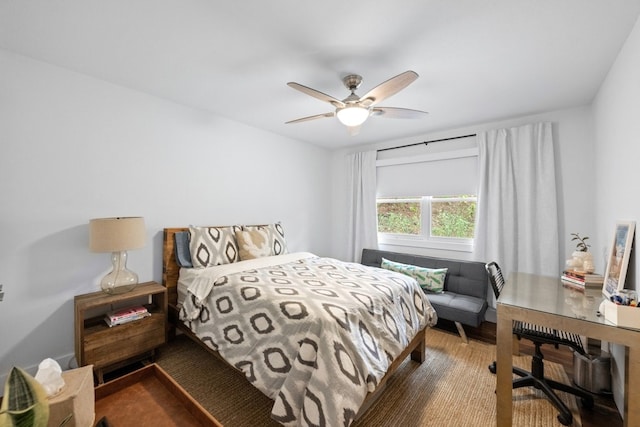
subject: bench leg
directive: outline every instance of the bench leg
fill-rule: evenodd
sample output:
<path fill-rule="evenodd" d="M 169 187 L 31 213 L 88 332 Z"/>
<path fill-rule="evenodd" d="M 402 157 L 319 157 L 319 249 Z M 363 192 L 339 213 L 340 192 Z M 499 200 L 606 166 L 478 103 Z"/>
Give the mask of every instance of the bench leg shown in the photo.
<path fill-rule="evenodd" d="M 455 322 L 456 327 L 460 336 L 462 339 L 463 343 L 468 344 L 468 339 L 461 323 L 459 322 Z"/>

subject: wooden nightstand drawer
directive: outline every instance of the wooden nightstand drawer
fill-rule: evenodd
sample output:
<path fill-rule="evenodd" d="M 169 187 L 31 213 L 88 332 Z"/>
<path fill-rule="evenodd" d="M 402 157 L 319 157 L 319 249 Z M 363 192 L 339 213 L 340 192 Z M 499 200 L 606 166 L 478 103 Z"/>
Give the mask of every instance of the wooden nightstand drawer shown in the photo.
<path fill-rule="evenodd" d="M 154 349 L 165 343 L 165 322 L 162 314 L 153 314 L 152 316 L 129 323 L 112 327 L 93 327 L 93 330 L 85 335 L 84 346 L 84 363 L 91 364 L 98 368 L 104 367 Z"/>

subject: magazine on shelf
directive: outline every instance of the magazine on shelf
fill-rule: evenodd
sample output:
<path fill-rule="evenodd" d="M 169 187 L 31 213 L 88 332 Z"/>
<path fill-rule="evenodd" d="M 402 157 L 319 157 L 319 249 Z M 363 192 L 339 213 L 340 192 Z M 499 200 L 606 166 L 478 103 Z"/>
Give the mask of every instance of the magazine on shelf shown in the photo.
<path fill-rule="evenodd" d="M 151 315 L 147 309 L 143 306 L 135 306 L 122 309 L 115 310 L 107 313 L 104 318 L 107 325 L 111 327 L 117 325 L 122 324 L 141 319 L 147 317 Z"/>

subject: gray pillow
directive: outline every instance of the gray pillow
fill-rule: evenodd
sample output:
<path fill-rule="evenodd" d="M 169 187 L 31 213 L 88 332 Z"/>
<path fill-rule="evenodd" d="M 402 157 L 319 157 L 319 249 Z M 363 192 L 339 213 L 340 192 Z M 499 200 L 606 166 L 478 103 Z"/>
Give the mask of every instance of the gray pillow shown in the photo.
<path fill-rule="evenodd" d="M 189 245 L 189 231 L 183 231 L 181 232 L 176 232 L 174 235 L 174 242 L 175 256 L 177 264 L 181 267 L 188 268 L 193 268 Z"/>

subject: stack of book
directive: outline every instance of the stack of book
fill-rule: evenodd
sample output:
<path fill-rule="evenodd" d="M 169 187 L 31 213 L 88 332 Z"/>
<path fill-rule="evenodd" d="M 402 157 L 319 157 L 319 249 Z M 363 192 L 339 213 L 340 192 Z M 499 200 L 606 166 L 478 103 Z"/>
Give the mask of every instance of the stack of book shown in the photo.
<path fill-rule="evenodd" d="M 105 321 L 109 327 L 122 324 L 141 319 L 147 317 L 151 315 L 145 307 L 140 305 L 117 310 L 109 312 L 105 315 Z"/>
<path fill-rule="evenodd" d="M 561 279 L 562 283 L 568 286 L 580 289 L 584 289 L 588 287 L 598 288 L 602 286 L 604 281 L 604 277 L 598 274 L 582 272 L 574 270 L 565 270 L 562 274 Z"/>

